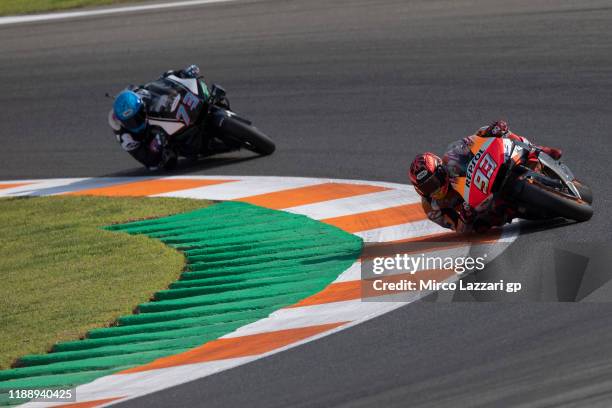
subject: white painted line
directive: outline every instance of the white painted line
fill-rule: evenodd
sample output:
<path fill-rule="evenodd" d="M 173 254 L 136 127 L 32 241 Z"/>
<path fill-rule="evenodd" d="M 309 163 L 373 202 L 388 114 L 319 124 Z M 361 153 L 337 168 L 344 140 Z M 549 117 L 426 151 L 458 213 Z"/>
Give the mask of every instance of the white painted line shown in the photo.
<path fill-rule="evenodd" d="M 448 233 L 450 230 L 444 228 L 434 223 L 427 219 L 428 220 L 417 221 L 404 224 L 378 228 L 355 233 L 355 235 L 359 236 L 366 242 L 386 242 L 419 237 L 442 233 Z"/>
<path fill-rule="evenodd" d="M 119 390 L 121 395 L 134 396 L 147 394 L 153 389 L 163 389 L 214 374 L 249 362 L 259 358 L 259 355 L 251 356 L 193 364 L 162 369 L 135 373 L 105 376 L 78 387 L 78 401 L 96 400 L 117 397 Z M 29 402 L 19 407 L 38 408 L 65 405 L 65 402 L 50 403 L 38 402 Z M 109 405 L 105 404 L 96 407 Z"/>
<path fill-rule="evenodd" d="M 221 338 L 230 338 L 246 336 L 282 330 L 296 329 L 299 328 L 347 321 L 354 321 L 366 316 L 377 313 L 389 307 L 383 302 L 365 302 L 361 299 L 354 299 L 352 300 L 299 307 L 295 308 L 286 308 L 275 311 L 267 317 L 263 319 L 241 327 L 233 332 L 229 333 Z"/>
<path fill-rule="evenodd" d="M 367 185 L 371 185 L 385 187 L 398 190 L 405 190 L 410 192 L 414 192 L 412 185 L 380 181 L 372 181 L 352 179 L 321 178 L 305 177 L 290 177 L 268 176 L 251 176 L 209 175 L 180 175 L 176 176 L 162 177 L 168 179 L 222 179 L 237 178 L 241 180 L 260 181 L 289 180 L 317 183 L 343 183 Z"/>
<path fill-rule="evenodd" d="M 78 183 L 87 179 L 75 178 L 71 179 L 57 179 L 35 180 L 17 180 L 6 183 L 27 183 L 18 187 L 8 188 L 0 190 L 0 197 L 19 196 L 26 196 L 49 195 L 48 191 L 55 191 L 54 189 L 69 185 L 74 183 Z"/>
<path fill-rule="evenodd" d="M 235 200 L 255 195 L 271 193 L 288 189 L 303 187 L 316 184 L 321 184 L 320 180 L 286 178 L 282 178 L 259 180 L 245 179 L 240 176 L 233 177 L 228 175 L 225 180 L 237 180 L 227 183 L 182 190 L 155 195 L 155 197 L 167 197 L 218 200 Z"/>
<path fill-rule="evenodd" d="M 233 2 L 237 0 L 193 0 L 189 1 L 184 1 L 153 4 L 100 9 L 79 11 L 28 15 L 0 17 L 0 25 L 4 25 L 25 23 L 69 19 L 76 18 L 96 16 L 136 12 L 195 6 L 216 3 Z"/>

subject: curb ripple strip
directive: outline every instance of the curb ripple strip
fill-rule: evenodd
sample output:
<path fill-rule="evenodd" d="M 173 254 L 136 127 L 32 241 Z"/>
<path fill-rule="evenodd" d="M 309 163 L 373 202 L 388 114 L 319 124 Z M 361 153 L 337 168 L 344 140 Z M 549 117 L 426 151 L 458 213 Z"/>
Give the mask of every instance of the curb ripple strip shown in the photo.
<path fill-rule="evenodd" d="M 119 196 L 160 196 L 215 200 L 234 200 L 301 215 L 332 225 L 363 239 L 365 246 L 394 245 L 410 241 L 433 242 L 457 237 L 427 220 L 419 205 L 420 198 L 411 186 L 385 182 L 289 177 L 238 176 L 179 176 L 158 178 L 96 178 L 0 181 L 0 196 L 46 195 L 59 194 Z M 158 358 L 150 362 L 107 375 L 77 387 L 78 403 L 60 406 L 74 408 L 107 406 L 211 375 L 343 330 L 404 306 L 406 302 L 361 302 L 359 288 L 361 259 L 357 259 L 323 290 L 296 303 L 274 311 L 266 317 L 243 325 L 229 333 L 183 352 Z M 493 242 L 512 242 L 518 234 L 518 229 L 511 226 L 500 232 Z M 200 271 L 190 271 L 195 275 L 187 276 L 171 288 L 190 289 L 202 277 L 197 275 Z M 458 249 L 463 252 L 476 242 L 463 242 Z M 140 324 L 162 324 L 173 325 L 172 320 Z M 276 276 L 277 271 L 272 268 L 266 273 L 266 277 Z M 122 330 L 130 331 L 139 325 L 124 325 Z M 28 407 L 42 407 L 41 403 L 26 403 Z M 215 262 L 216 258 L 200 258 Z M 269 246 L 276 245 L 272 239 Z"/>
<path fill-rule="evenodd" d="M 266 317 L 276 310 L 293 304 L 322 290 L 354 263 L 361 253 L 362 240 L 333 226 L 321 223 L 302 215 L 272 210 L 241 202 L 224 202 L 203 209 L 162 218 L 111 226 L 105 229 L 132 234 L 143 234 L 159 240 L 184 252 L 187 259 L 187 270 L 168 289 L 157 292 L 152 301 L 138 305 L 136 314 L 120 317 L 117 326 L 91 330 L 83 340 L 59 343 L 47 354 L 25 356 L 20 359 L 18 368 L 0 371 L 0 405 L 8 402 L 6 391 L 10 388 L 41 388 L 73 386 L 91 381 L 96 378 L 142 365 L 162 357 L 181 353 L 232 332 L 238 328 Z"/>

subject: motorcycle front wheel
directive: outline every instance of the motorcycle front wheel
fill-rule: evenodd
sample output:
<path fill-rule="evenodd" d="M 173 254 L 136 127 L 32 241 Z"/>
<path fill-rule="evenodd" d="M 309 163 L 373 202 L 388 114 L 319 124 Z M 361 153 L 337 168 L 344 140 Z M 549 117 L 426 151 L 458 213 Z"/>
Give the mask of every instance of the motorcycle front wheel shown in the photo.
<path fill-rule="evenodd" d="M 226 117 L 221 124 L 220 129 L 222 138 L 229 138 L 232 142 L 237 143 L 242 147 L 261 155 L 271 155 L 275 150 L 275 144 L 270 138 L 258 129 L 240 121 L 230 117 Z"/>
<path fill-rule="evenodd" d="M 585 200 L 574 197 L 532 180 L 523 179 L 516 182 L 520 184 L 516 190 L 515 198 L 530 207 L 540 210 L 544 213 L 569 219 L 581 222 L 589 220 L 593 214 L 593 209 L 590 204 Z"/>

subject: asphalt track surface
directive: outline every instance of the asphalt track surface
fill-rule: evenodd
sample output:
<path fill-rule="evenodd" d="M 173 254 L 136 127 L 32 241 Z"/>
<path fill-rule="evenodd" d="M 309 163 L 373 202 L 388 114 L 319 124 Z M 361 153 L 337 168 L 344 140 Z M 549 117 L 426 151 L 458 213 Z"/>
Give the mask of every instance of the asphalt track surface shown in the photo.
<path fill-rule="evenodd" d="M 179 168 L 178 173 L 307 176 L 406 182 L 405 172 L 410 159 L 423 149 L 441 152 L 449 142 L 466 135 L 493 118 L 507 117 L 513 129 L 536 142 L 563 148 L 568 165 L 595 190 L 595 215 L 590 222 L 557 227 L 524 225 L 521 236 L 500 261 L 520 280 L 529 280 L 529 269 L 539 258 L 538 242 L 558 244 L 611 240 L 610 124 L 612 97 L 612 7 L 608 1 L 243 1 L 182 9 L 0 27 L 0 179 L 147 174 L 115 143 L 105 123 L 110 101 L 102 95 L 119 91 L 125 83 L 140 83 L 168 69 L 199 63 L 208 81 L 223 84 L 235 110 L 244 114 L 276 140 L 279 151 L 269 158 L 254 158 L 242 152 Z M 219 374 L 122 404 L 127 407 L 203 406 L 298 407 L 323 406 L 608 406 L 612 405 L 612 303 L 434 303 L 426 302 L 407 306 L 363 324 L 279 354 Z"/>

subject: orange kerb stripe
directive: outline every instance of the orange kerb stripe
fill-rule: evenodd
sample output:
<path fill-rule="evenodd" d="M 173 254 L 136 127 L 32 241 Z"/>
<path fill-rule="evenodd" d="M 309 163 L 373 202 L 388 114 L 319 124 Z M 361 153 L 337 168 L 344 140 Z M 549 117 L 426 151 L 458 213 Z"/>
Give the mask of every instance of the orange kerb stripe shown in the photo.
<path fill-rule="evenodd" d="M 346 323 L 346 322 L 335 323 L 269 332 L 232 338 L 223 338 L 215 340 L 185 352 L 175 355 L 161 358 L 142 366 L 132 368 L 118 373 L 122 374 L 139 372 L 162 368 L 219 360 L 262 354 L 332 329 Z"/>
<path fill-rule="evenodd" d="M 117 196 L 146 196 L 171 192 L 213 185 L 230 182 L 235 180 L 213 180 L 191 179 L 153 179 L 149 180 L 139 181 L 119 184 L 103 187 L 66 193 L 69 195 Z"/>
<path fill-rule="evenodd" d="M 386 242 L 381 244 L 413 243 L 454 243 L 454 242 L 466 244 L 485 243 L 495 242 L 501 238 L 502 230 L 501 228 L 494 228 L 484 233 L 466 233 L 446 232 L 435 234 Z M 374 243 L 371 245 L 376 245 L 379 243 Z"/>
<path fill-rule="evenodd" d="M 125 397 L 113 397 L 110 398 L 81 402 L 66 404 L 55 407 L 57 408 L 91 408 L 111 402 Z"/>
<path fill-rule="evenodd" d="M 393 294 L 397 294 L 397 291 L 375 291 L 373 287 L 373 280 L 354 280 L 343 282 L 333 283 L 327 286 L 324 290 L 297 303 L 287 308 L 292 308 L 324 304 L 359 299 L 365 297 L 372 297 Z M 455 271 L 449 270 L 441 270 L 434 269 L 420 271 L 415 274 L 401 274 L 385 276 L 380 278 L 383 282 L 396 283 L 405 280 L 410 281 L 429 280 L 434 279 L 441 282 L 453 275 Z"/>
<path fill-rule="evenodd" d="M 32 183 L 9 183 L 7 184 L 0 184 L 0 189 L 5 189 L 18 187 L 31 184 Z"/>
<path fill-rule="evenodd" d="M 349 215 L 325 219 L 321 221 L 338 227 L 348 232 L 353 233 L 378 228 L 392 226 L 426 219 L 427 217 L 422 208 L 420 203 L 404 205 L 384 209 Z"/>
<path fill-rule="evenodd" d="M 378 186 L 359 184 L 327 183 L 296 188 L 270 193 L 257 195 L 243 198 L 238 201 L 240 201 L 273 209 L 282 209 L 336 199 L 349 197 L 388 190 L 389 188 Z"/>
<path fill-rule="evenodd" d="M 361 280 L 355 280 L 353 281 L 339 282 L 330 284 L 320 292 L 304 299 L 288 308 L 290 308 L 315 305 L 329 303 L 359 299 L 361 296 Z"/>

